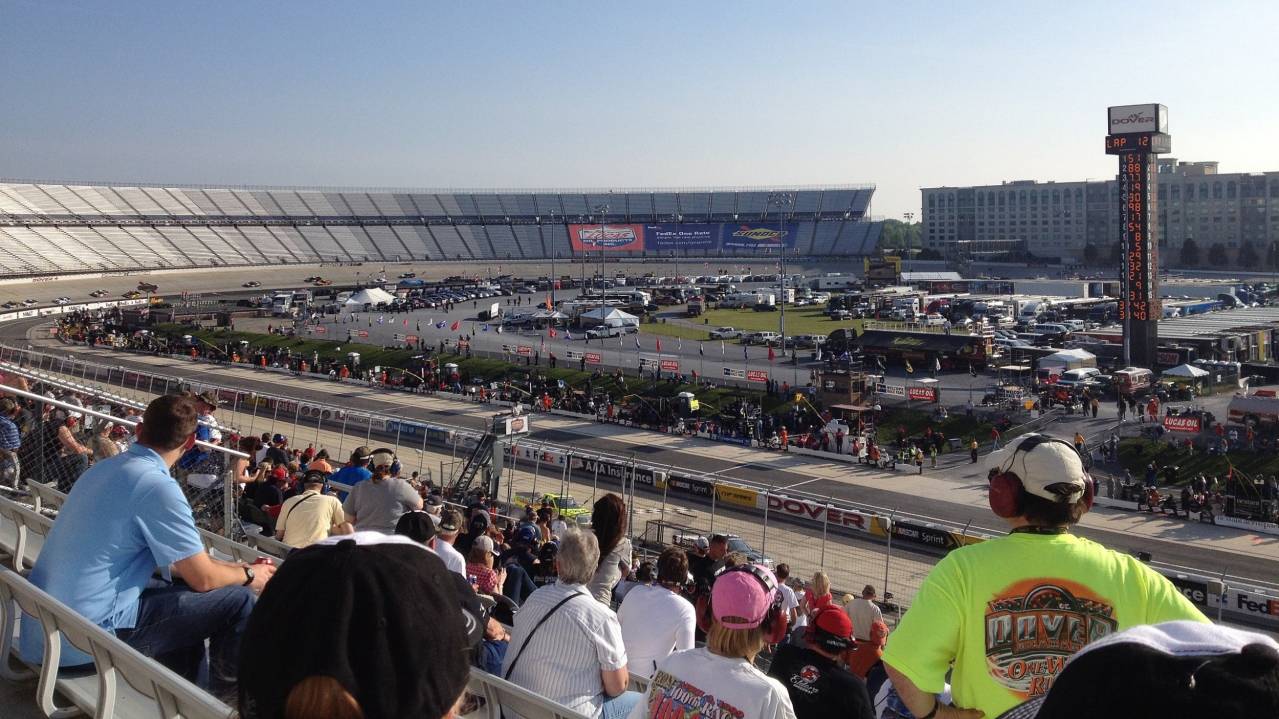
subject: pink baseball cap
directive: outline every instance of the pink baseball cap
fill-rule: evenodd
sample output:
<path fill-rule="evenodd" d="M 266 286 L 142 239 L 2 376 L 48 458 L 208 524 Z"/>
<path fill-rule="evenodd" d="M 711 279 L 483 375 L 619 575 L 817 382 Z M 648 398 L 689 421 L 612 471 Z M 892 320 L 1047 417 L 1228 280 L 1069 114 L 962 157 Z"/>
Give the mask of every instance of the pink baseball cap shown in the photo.
<path fill-rule="evenodd" d="M 775 575 L 769 569 L 755 565 L 744 565 L 726 570 L 716 578 L 712 587 L 711 603 L 715 620 L 729 629 L 750 629 L 759 627 L 769 610 L 778 591 Z"/>

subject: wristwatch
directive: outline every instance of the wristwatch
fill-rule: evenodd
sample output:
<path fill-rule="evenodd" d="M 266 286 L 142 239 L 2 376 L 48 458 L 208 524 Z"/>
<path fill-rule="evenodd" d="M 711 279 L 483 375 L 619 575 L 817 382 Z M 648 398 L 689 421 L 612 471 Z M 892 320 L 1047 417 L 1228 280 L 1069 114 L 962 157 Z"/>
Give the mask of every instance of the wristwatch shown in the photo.
<path fill-rule="evenodd" d="M 245 574 L 246 579 L 242 586 L 249 586 L 255 581 L 255 574 L 251 565 L 244 565 L 242 568 Z"/>

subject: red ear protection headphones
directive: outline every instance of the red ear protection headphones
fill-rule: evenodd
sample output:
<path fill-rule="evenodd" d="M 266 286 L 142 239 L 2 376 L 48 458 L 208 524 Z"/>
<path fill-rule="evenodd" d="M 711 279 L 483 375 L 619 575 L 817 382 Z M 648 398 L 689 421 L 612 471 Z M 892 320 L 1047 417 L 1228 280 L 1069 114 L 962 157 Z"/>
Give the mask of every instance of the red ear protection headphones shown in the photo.
<path fill-rule="evenodd" d="M 1019 476 L 1009 470 L 1019 452 L 1031 452 L 1035 447 L 1048 443 L 1059 443 L 1070 448 L 1072 452 L 1078 452 L 1074 445 L 1061 439 L 1037 434 L 1029 436 L 1018 445 L 1013 452 L 1004 469 L 992 468 L 988 477 L 989 487 L 988 500 L 992 512 L 1002 518 L 1011 518 L 1021 515 L 1026 492 Z M 1091 476 L 1085 473 L 1084 492 L 1084 499 L 1087 510 L 1091 510 L 1095 494 L 1095 483 Z"/>
<path fill-rule="evenodd" d="M 722 570 L 716 577 L 722 576 L 730 572 L 745 572 L 756 578 L 771 597 L 771 603 L 760 625 L 761 630 L 766 634 L 770 634 L 781 612 L 783 598 L 775 579 L 770 573 L 753 564 L 744 564 Z"/>

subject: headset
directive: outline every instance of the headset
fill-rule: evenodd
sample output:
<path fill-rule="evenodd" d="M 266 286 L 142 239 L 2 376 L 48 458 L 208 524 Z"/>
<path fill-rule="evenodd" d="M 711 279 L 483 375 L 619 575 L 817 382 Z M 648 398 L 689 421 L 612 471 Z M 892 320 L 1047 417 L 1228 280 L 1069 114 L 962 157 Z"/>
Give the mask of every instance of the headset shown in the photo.
<path fill-rule="evenodd" d="M 779 590 L 775 577 L 763 569 L 753 564 L 748 563 L 724 569 L 716 575 L 716 579 L 730 572 L 741 572 L 748 573 L 759 581 L 767 594 L 771 597 L 771 602 L 762 619 L 759 626 L 766 636 L 772 634 L 773 628 L 781 614 L 783 599 L 782 594 Z"/>
<path fill-rule="evenodd" d="M 1026 492 L 1020 477 L 1010 470 L 1018 453 L 1031 451 L 1042 444 L 1059 443 L 1068 447 L 1078 455 L 1078 450 L 1074 445 L 1061 439 L 1039 434 L 1031 434 L 1018 444 L 1003 467 L 992 468 L 988 474 L 989 490 L 988 497 L 989 505 L 993 513 L 1002 518 L 1018 517 L 1022 512 Z M 1083 499 L 1087 510 L 1091 510 L 1095 495 L 1095 481 L 1085 470 Z"/>

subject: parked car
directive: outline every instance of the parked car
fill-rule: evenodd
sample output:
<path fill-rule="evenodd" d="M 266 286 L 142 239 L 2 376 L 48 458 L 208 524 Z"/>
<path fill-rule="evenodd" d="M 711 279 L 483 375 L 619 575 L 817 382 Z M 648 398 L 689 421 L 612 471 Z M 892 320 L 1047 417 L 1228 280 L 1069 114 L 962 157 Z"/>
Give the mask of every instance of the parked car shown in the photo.
<path fill-rule="evenodd" d="M 726 536 L 728 540 L 728 552 L 733 553 L 739 553 L 743 555 L 752 563 L 761 565 L 772 569 L 774 561 L 753 548 L 738 535 L 730 534 Z M 692 533 L 679 533 L 674 536 L 674 544 L 682 548 L 693 548 L 699 539 L 710 539 L 700 534 Z"/>
<path fill-rule="evenodd" d="M 598 327 L 587 330 L 586 335 L 587 339 L 595 339 L 616 337 L 639 332 L 637 325 L 626 325 L 621 326 Z"/>
<path fill-rule="evenodd" d="M 1092 378 L 1101 375 L 1101 370 L 1095 368 L 1082 368 L 1069 370 L 1061 374 L 1056 383 L 1061 386 L 1072 387 L 1083 384 Z"/>
<path fill-rule="evenodd" d="M 7 309 L 12 309 L 18 307 L 19 303 L 12 301 L 8 301 L 0 305 L 0 308 Z"/>
<path fill-rule="evenodd" d="M 742 332 L 732 327 L 719 327 L 709 333 L 710 339 L 725 339 L 738 338 L 742 337 Z"/>

